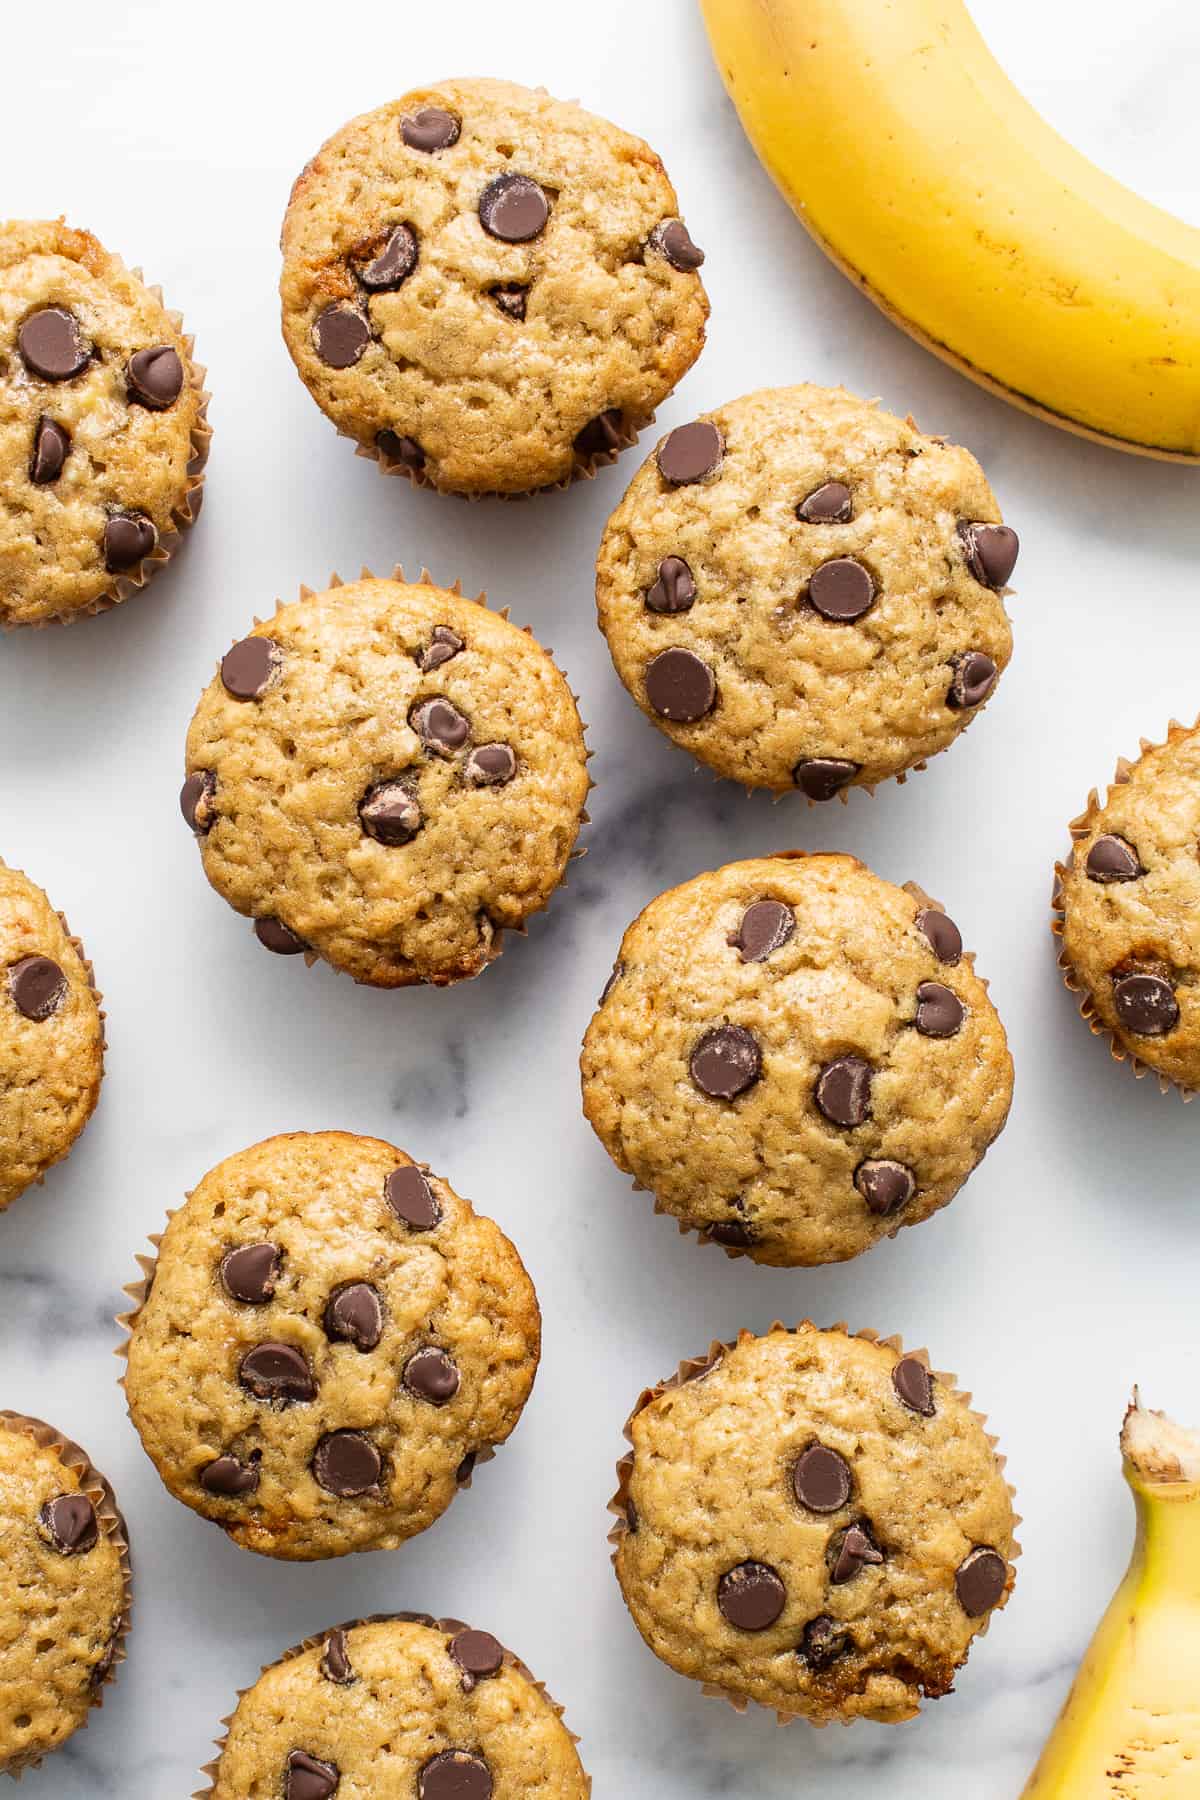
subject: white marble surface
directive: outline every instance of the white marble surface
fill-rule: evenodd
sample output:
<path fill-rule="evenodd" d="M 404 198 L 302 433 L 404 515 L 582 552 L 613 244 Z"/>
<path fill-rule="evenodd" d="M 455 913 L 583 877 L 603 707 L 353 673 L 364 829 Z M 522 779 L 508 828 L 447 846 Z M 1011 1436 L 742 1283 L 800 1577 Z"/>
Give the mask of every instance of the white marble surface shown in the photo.
<path fill-rule="evenodd" d="M 205 513 L 192 544 L 149 596 L 97 622 L 0 641 L 0 853 L 41 881 L 87 940 L 109 1003 L 111 1052 L 101 1111 L 69 1163 L 0 1221 L 0 1402 L 46 1415 L 83 1440 L 118 1485 L 133 1531 L 140 1590 L 130 1660 L 92 1728 L 25 1783 L 31 1800 L 165 1800 L 186 1795 L 233 1689 L 298 1635 L 368 1609 L 414 1606 L 469 1616 L 507 1638 L 568 1702 L 600 1795 L 676 1800 L 711 1794 L 997 1800 L 1016 1792 L 1126 1553 L 1131 1511 L 1117 1473 L 1113 1436 L 1128 1386 L 1196 1418 L 1196 1144 L 1200 1115 L 1109 1064 L 1058 985 L 1047 923 L 1050 871 L 1070 817 L 1120 754 L 1200 705 L 1200 477 L 1075 442 L 977 392 L 890 328 L 810 246 L 751 157 L 712 71 L 692 0 L 555 1 L 173 7 L 62 1 L 7 13 L 0 134 L 6 209 L 28 217 L 66 211 L 159 279 L 194 329 L 211 377 L 216 434 Z M 710 780 L 643 722 L 617 682 L 594 624 L 589 567 L 604 519 L 636 463 L 531 506 L 463 506 L 383 481 L 334 436 L 295 380 L 277 333 L 275 236 L 291 178 L 329 130 L 408 85 L 452 71 L 496 71 L 574 95 L 650 138 L 667 160 L 706 263 L 714 319 L 707 353 L 660 416 L 664 427 L 749 388 L 803 377 L 844 382 L 972 446 L 1023 536 L 1014 662 L 984 720 L 920 779 L 820 811 L 754 799 Z M 396 1137 L 510 1229 L 537 1279 L 547 1319 L 544 1368 L 518 1436 L 437 1527 L 399 1553 L 294 1569 L 244 1555 L 165 1496 L 123 1414 L 111 1321 L 141 1242 L 195 1178 L 223 1154 L 279 1129 L 336 1125 Z M 684 1242 L 611 1167 L 578 1112 L 575 1049 L 625 923 L 660 888 L 734 856 L 792 845 L 853 848 L 889 878 L 916 878 L 947 902 L 976 949 L 1014 1043 L 1018 1096 L 1007 1132 L 952 1209 L 857 1263 L 814 1273 L 762 1271 Z M 478 982 L 448 993 L 377 994 L 266 954 L 208 888 L 176 808 L 185 725 L 215 657 L 277 593 L 396 558 L 488 590 L 553 646 L 581 692 L 597 756 L 591 853 L 545 917 Z M 739 1720 L 654 1661 L 626 1618 L 605 1557 L 606 1505 L 622 1421 L 640 1386 L 716 1336 L 807 1313 L 900 1332 L 961 1373 L 1000 1431 L 1026 1522 L 1017 1593 L 950 1696 L 906 1727 L 779 1731 L 766 1715 Z M 1018 79 L 1063 130 L 1127 180 L 1200 221 L 1196 11 L 1188 0 L 1078 6 L 978 0 L 976 14 Z"/>

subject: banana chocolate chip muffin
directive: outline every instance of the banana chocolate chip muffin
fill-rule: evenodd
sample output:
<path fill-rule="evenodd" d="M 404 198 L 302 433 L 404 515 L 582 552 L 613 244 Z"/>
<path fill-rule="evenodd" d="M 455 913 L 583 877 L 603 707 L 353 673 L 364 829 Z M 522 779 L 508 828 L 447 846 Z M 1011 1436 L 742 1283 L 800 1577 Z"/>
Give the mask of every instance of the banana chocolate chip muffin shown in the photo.
<path fill-rule="evenodd" d="M 387 470 L 445 491 L 465 494 L 530 492 L 591 471 L 629 444 L 701 352 L 709 306 L 697 271 L 704 259 L 679 217 L 678 199 L 658 158 L 646 143 L 580 108 L 510 82 L 453 80 L 416 91 L 347 123 L 312 159 L 294 185 L 283 228 L 282 314 L 284 339 L 304 383 L 328 418 Z"/>
<path fill-rule="evenodd" d="M 1093 789 L 1085 812 L 1071 824 L 1072 848 L 1069 861 L 1056 867 L 1054 928 L 1061 937 L 1060 961 L 1068 986 L 1081 994 L 1081 1012 L 1096 1034 L 1108 1034 L 1115 1058 L 1129 1061 L 1136 1075 L 1155 1070 L 1163 1086 L 1174 1084 L 1187 1095 L 1200 1087 L 1200 856 L 1200 726 L 1186 728 L 1172 721 L 1165 743 L 1155 746 L 1143 739 L 1141 757 L 1132 765 L 1122 758 L 1103 804 Z"/>
<path fill-rule="evenodd" d="M 312 1560 L 364 1549 L 394 1548 L 438 1519 L 481 1461 L 514 1430 L 532 1387 L 540 1353 L 540 1316 L 533 1286 L 511 1241 L 440 1179 L 385 1142 L 338 1132 L 279 1135 L 218 1163 L 173 1214 L 130 1313 L 126 1399 L 144 1446 L 169 1491 L 245 1548 L 284 1559 Z"/>
<path fill-rule="evenodd" d="M 211 1800 L 241 1800 L 253 1794 L 292 1800 L 329 1800 L 346 1793 L 404 1800 L 586 1800 L 592 1789 L 561 1711 L 530 1671 L 489 1633 L 419 1614 L 405 1613 L 353 1621 L 304 1642 L 264 1670 L 256 1683 L 241 1695 L 214 1763 L 208 1767 Z"/>
<path fill-rule="evenodd" d="M 631 925 L 583 1044 L 582 1064 L 584 1111 L 613 1160 L 689 1231 L 762 1263 L 790 1266 L 845 1261 L 949 1203 L 1005 1123 L 1012 1094 L 1012 1067 L 1003 1027 L 954 923 L 917 888 L 895 888 L 848 855 L 791 853 L 730 864 L 658 896 Z"/>
<path fill-rule="evenodd" d="M 128 597 L 168 560 L 180 534 L 199 512 L 201 477 L 209 440 L 202 380 L 179 316 L 165 309 L 159 291 L 148 287 L 91 236 L 60 221 L 0 223 L 0 626 L 39 625 L 101 611 Z"/>
<path fill-rule="evenodd" d="M 618 674 L 647 718 L 702 762 L 751 788 L 796 789 L 814 802 L 903 773 L 949 745 L 989 699 L 1012 651 L 1004 598 L 1019 546 L 973 456 L 841 390 L 802 385 L 750 394 L 669 433 L 637 475 L 607 526 L 596 566 L 599 616 Z"/>
<path fill-rule="evenodd" d="M 0 1410 L 0 1773 L 17 1774 L 40 1761 L 86 1723 L 90 1710 L 101 1703 L 103 1687 L 120 1656 L 129 1620 L 130 1589 L 128 1549 L 124 1525 L 110 1487 L 82 1451 L 40 1420 Z"/>
<path fill-rule="evenodd" d="M 951 1381 L 893 1344 L 804 1323 L 791 1332 L 778 1325 L 759 1338 L 748 1332 L 643 1394 L 626 1430 L 634 1449 L 620 1464 L 614 1563 L 626 1603 L 646 1643 L 665 1663 L 743 1708 L 750 1701 L 819 1723 L 867 1718 L 892 1723 L 915 1715 L 922 1699 L 946 1695 L 975 1638 L 1012 1590 L 1016 1549 L 1011 1498 L 991 1436 Z"/>
<path fill-rule="evenodd" d="M 103 1072 L 104 1038 L 103 1018 L 84 951 L 43 891 L 23 874 L 0 863 L 0 1212 L 68 1153 L 96 1108 Z"/>
<path fill-rule="evenodd" d="M 502 931 L 521 928 L 559 886 L 578 834 L 589 784 L 582 724 L 571 692 L 554 662 L 529 633 L 454 589 L 367 577 L 285 605 L 226 654 L 198 706 L 188 734 L 182 809 L 197 838 L 207 878 L 236 910 L 253 918 L 260 943 L 277 954 L 311 953 L 370 986 L 445 985 L 477 974 L 500 954 Z"/>

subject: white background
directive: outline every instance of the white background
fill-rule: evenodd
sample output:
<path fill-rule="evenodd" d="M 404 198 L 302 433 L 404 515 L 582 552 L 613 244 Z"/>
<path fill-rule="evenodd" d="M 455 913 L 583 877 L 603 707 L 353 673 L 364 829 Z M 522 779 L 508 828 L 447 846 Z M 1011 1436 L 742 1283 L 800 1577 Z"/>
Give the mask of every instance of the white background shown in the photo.
<path fill-rule="evenodd" d="M 1115 1430 L 1130 1386 L 1196 1420 L 1197 1107 L 1190 1112 L 1109 1062 L 1058 983 L 1047 924 L 1052 865 L 1072 816 L 1122 752 L 1200 709 L 1200 475 L 1078 443 L 980 393 L 891 328 L 814 250 L 753 160 L 711 68 L 693 0 L 164 5 L 64 0 L 6 11 L 0 141 L 5 208 L 15 216 L 67 214 L 163 284 L 209 365 L 215 437 L 204 514 L 191 543 L 144 597 L 97 621 L 0 640 L 0 854 L 42 883 L 89 945 L 110 1010 L 110 1066 L 99 1113 L 70 1162 L 0 1219 L 0 1402 L 42 1414 L 81 1439 L 116 1483 L 132 1524 L 139 1581 L 131 1659 L 91 1728 L 25 1783 L 32 1800 L 161 1800 L 186 1795 L 234 1689 L 300 1634 L 385 1605 L 464 1615 L 509 1640 L 567 1702 L 600 1796 L 686 1800 L 705 1794 L 998 1800 L 1017 1791 L 1125 1556 L 1132 1516 L 1116 1469 Z M 463 505 L 383 480 L 322 419 L 294 376 L 277 332 L 277 235 L 291 178 L 344 119 L 441 74 L 487 72 L 548 85 L 646 136 L 663 155 L 706 263 L 713 313 L 709 349 L 659 417 L 662 429 L 760 384 L 838 380 L 972 447 L 1022 538 L 1014 661 L 985 717 L 922 777 L 815 812 L 711 782 L 644 722 L 617 682 L 594 622 L 590 566 L 604 521 L 638 460 L 528 506 Z M 297 1568 L 247 1556 L 166 1497 L 123 1414 L 111 1320 L 143 1239 L 214 1160 L 273 1131 L 325 1125 L 390 1136 L 443 1173 L 512 1232 L 538 1283 L 547 1321 L 543 1373 L 517 1437 L 435 1529 L 397 1553 Z M 575 1050 L 625 923 L 659 889 L 732 857 L 790 846 L 851 848 L 893 880 L 916 878 L 958 918 L 1012 1035 L 1018 1090 L 1009 1128 L 953 1208 L 856 1263 L 822 1271 L 768 1272 L 683 1241 L 612 1168 L 579 1114 Z M 448 993 L 369 993 L 324 969 L 268 956 L 209 889 L 176 808 L 185 725 L 218 656 L 278 594 L 399 559 L 489 593 L 551 644 L 581 692 L 597 760 L 590 854 L 546 915 L 478 982 Z M 606 1560 L 606 1509 L 622 1421 L 639 1388 L 715 1337 L 805 1314 L 898 1332 L 962 1375 L 1001 1435 L 1026 1521 L 1017 1591 L 950 1696 L 906 1727 L 779 1731 L 766 1714 L 739 1719 L 654 1661 L 627 1620 Z M 1198 222 L 1200 23 L 1190 0 L 976 0 L 977 19 L 1019 83 L 1061 129 L 1115 173 Z"/>

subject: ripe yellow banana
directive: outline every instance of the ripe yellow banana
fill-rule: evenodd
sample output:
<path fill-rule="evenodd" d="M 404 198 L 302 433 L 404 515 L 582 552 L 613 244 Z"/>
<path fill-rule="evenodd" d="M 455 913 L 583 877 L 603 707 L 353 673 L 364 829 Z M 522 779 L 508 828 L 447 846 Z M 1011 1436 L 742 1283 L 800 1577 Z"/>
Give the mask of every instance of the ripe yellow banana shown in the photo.
<path fill-rule="evenodd" d="M 1135 1496 L 1137 1535 L 1130 1566 L 1090 1644 L 1062 1712 L 1023 1795 L 1023 1800 L 1195 1800 L 1200 1793 L 1200 1433 L 1185 1431 L 1160 1414 L 1142 1409 L 1136 1395 L 1120 1434 L 1125 1474 Z"/>
<path fill-rule="evenodd" d="M 906 331 L 972 379 L 1053 423 L 1130 451 L 1180 461 L 1200 461 L 1200 233 L 1106 176 L 1054 132 L 1009 82 L 958 0 L 699 0 L 721 74 L 761 159 L 820 246 Z"/>

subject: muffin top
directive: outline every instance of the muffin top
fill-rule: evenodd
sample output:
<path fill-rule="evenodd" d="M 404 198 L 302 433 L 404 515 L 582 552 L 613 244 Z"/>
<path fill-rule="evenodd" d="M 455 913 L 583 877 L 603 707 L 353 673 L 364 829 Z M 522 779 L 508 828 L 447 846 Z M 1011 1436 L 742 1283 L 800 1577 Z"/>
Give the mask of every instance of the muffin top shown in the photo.
<path fill-rule="evenodd" d="M 641 140 L 572 104 L 508 82 L 463 79 L 416 90 L 347 124 L 327 142 L 296 180 L 283 226 L 282 314 L 285 342 L 308 389 L 336 426 L 393 467 L 449 492 L 524 492 L 563 481 L 628 444 L 701 351 L 709 307 L 696 269 L 703 259 L 679 219 L 677 197 L 656 154 Z"/>
<path fill-rule="evenodd" d="M 846 1260 L 947 1204 L 1005 1123 L 1012 1092 L 1012 1068 L 1003 1027 L 954 923 L 918 890 L 895 888 L 848 855 L 792 853 L 735 863 L 697 877 L 653 899 L 625 933 L 614 972 L 583 1042 L 584 1111 L 614 1160 L 687 1228 L 765 1264 L 804 1265 Z"/>
<path fill-rule="evenodd" d="M 743 1332 L 734 1346 L 686 1366 L 678 1378 L 644 1394 L 628 1428 L 634 1451 L 621 1468 L 615 1567 L 627 1604 L 646 1642 L 668 1665 L 741 1703 L 749 1700 L 821 1722 L 866 1717 L 888 1722 L 913 1716 L 923 1696 L 942 1696 L 994 1607 L 1004 1604 L 1013 1582 L 1014 1515 L 993 1442 L 949 1379 L 931 1374 L 922 1356 L 903 1355 L 894 1345 L 805 1324 L 790 1332 L 779 1325 L 760 1338 Z"/>
<path fill-rule="evenodd" d="M 1148 746 L 1133 766 L 1122 760 L 1103 806 L 1093 791 L 1086 812 L 1071 825 L 1074 842 L 1069 862 L 1057 870 L 1063 960 L 1072 981 L 1084 990 L 1086 1016 L 1111 1034 L 1117 1048 L 1187 1091 L 1200 1087 L 1200 858 L 1200 728 L 1172 725 L 1164 745 Z"/>
<path fill-rule="evenodd" d="M 127 1620 L 128 1589 L 123 1526 L 109 1490 L 78 1449 L 38 1422 L 0 1411 L 0 1599 L 5 1623 L 0 1631 L 0 1771 L 14 1773 L 34 1763 L 83 1725 L 115 1658 Z"/>
<path fill-rule="evenodd" d="M 487 1633 L 413 1613 L 349 1623 L 308 1641 L 266 1669 L 239 1701 L 212 1775 L 212 1800 L 242 1800 L 246 1795 L 282 1796 L 282 1800 L 326 1800 L 346 1794 L 381 1800 L 494 1800 L 526 1795 L 532 1800 L 587 1800 L 591 1787 L 559 1709 L 525 1667 Z"/>
<path fill-rule="evenodd" d="M 98 1098 L 103 1071 L 103 1023 L 88 964 L 45 894 L 21 872 L 0 865 L 0 1212 L 66 1154 L 88 1121 Z"/>
<path fill-rule="evenodd" d="M 58 221 L 0 223 L 0 626 L 38 625 L 104 609 L 142 585 L 199 507 L 192 500 L 209 441 L 201 385 L 178 315 L 166 311 L 159 296 L 88 234 Z"/>
<path fill-rule="evenodd" d="M 1002 597 L 1018 544 L 973 456 L 841 390 L 800 385 L 752 393 L 670 433 L 640 470 L 608 524 L 596 563 L 598 612 L 618 673 L 647 718 L 704 763 L 751 788 L 798 789 L 813 801 L 899 774 L 948 746 L 986 701 L 1011 654 L 1011 635 Z"/>
<path fill-rule="evenodd" d="M 406 1154 L 379 1140 L 325 1131 L 274 1137 L 218 1163 L 173 1215 L 161 1240 L 149 1290 L 131 1317 L 125 1389 L 131 1417 L 168 1490 L 221 1527 L 242 1547 L 281 1558 L 311 1560 L 361 1549 L 392 1548 L 430 1525 L 446 1509 L 480 1457 L 510 1436 L 532 1387 L 540 1351 L 540 1319 L 535 1292 L 515 1249 L 497 1226 Z"/>
<path fill-rule="evenodd" d="M 445 983 L 476 974 L 500 953 L 500 934 L 544 906 L 561 879 L 578 833 L 589 784 L 582 726 L 568 685 L 551 658 L 528 633 L 454 590 L 373 577 L 301 597 L 230 650 L 198 705 L 188 735 L 183 811 L 196 833 L 207 878 L 237 911 L 253 916 L 265 947 L 282 952 L 310 950 L 360 981 L 381 986 Z"/>

